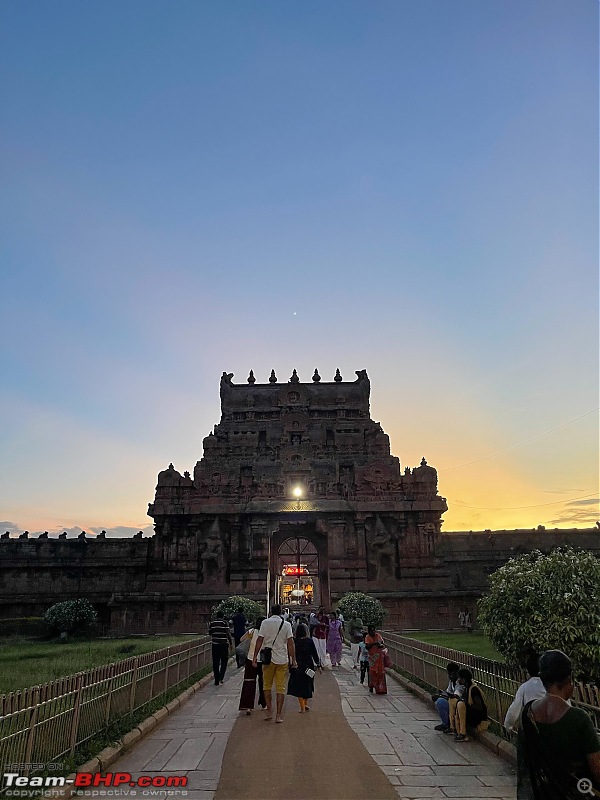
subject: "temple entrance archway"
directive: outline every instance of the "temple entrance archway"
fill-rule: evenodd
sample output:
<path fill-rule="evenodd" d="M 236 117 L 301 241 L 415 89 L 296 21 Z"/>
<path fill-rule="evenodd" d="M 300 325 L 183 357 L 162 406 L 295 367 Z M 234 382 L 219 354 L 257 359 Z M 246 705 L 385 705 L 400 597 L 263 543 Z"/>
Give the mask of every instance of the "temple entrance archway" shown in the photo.
<path fill-rule="evenodd" d="M 308 538 L 298 535 L 284 540 L 278 548 L 275 569 L 275 590 L 274 594 L 277 602 L 284 606 L 288 606 L 296 610 L 310 606 L 319 605 L 321 601 L 321 588 L 319 576 L 319 555 L 316 547 Z"/>

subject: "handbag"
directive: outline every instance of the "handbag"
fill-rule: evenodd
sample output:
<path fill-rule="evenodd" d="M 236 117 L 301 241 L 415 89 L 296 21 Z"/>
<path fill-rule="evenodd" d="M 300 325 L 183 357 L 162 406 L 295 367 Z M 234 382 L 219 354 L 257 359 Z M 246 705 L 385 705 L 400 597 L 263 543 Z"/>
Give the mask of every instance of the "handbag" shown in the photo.
<path fill-rule="evenodd" d="M 260 652 L 262 662 L 263 666 L 271 664 L 272 658 L 272 646 L 270 647 L 263 647 Z M 284 620 L 282 618 L 280 626 L 276 635 L 273 641 L 274 646 L 276 640 L 283 625 Z"/>
<path fill-rule="evenodd" d="M 243 641 L 242 641 L 236 646 L 235 651 L 236 656 L 240 658 L 240 659 L 244 659 L 248 657 L 251 640 L 249 638 Z"/>
<path fill-rule="evenodd" d="M 312 678 L 316 675 L 315 670 L 314 670 L 310 668 L 306 668 L 305 670 L 305 674 L 310 678 Z"/>
<path fill-rule="evenodd" d="M 392 660 L 390 656 L 387 648 L 382 649 L 383 664 L 385 668 L 391 668 L 392 666 Z"/>

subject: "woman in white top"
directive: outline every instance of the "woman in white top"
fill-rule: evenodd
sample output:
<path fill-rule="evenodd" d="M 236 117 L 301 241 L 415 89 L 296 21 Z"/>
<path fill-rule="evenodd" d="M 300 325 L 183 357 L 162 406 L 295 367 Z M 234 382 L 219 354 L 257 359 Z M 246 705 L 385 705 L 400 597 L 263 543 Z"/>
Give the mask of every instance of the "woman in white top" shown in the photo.
<path fill-rule="evenodd" d="M 526 668 L 530 678 L 525 682 L 519 686 L 515 697 L 507 712 L 504 722 L 504 727 L 509 731 L 513 731 L 520 721 L 523 710 L 525 706 L 528 702 L 542 698 L 546 694 L 546 690 L 539 676 L 539 660 L 537 654 L 531 654 L 526 661 Z"/>
<path fill-rule="evenodd" d="M 259 633 L 260 626 L 264 619 L 261 615 L 256 621 L 254 628 L 249 629 L 242 638 L 240 642 L 249 641 L 250 642 L 245 664 L 244 676 L 239 706 L 239 711 L 245 711 L 247 715 L 250 715 L 254 707 L 256 696 L 256 684 L 258 678 L 258 704 L 264 709 L 266 705 L 263 686 L 262 664 L 259 656 L 256 667 L 253 666 L 252 659 Z"/>

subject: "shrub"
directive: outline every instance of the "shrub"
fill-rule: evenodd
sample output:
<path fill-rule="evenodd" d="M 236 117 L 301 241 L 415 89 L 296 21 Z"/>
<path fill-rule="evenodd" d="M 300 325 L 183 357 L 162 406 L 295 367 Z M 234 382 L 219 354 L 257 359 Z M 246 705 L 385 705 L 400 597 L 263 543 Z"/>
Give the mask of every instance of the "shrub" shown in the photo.
<path fill-rule="evenodd" d="M 522 665 L 528 652 L 542 652 L 548 649 L 561 649 L 572 658 L 576 677 L 599 680 L 600 676 L 600 559 L 590 552 L 558 547 L 547 555 L 536 551 L 513 558 L 491 575 L 489 593 L 479 601 L 479 623 L 496 648 L 503 654 L 509 663 Z"/>
<path fill-rule="evenodd" d="M 225 619 L 230 619 L 236 613 L 237 609 L 241 607 L 245 616 L 248 621 L 255 621 L 257 617 L 265 615 L 265 609 L 262 604 L 241 596 L 231 596 L 213 608 L 213 614 L 217 612 L 222 612 Z"/>
<path fill-rule="evenodd" d="M 365 625 L 369 625 L 380 626 L 386 614 L 386 611 L 380 601 L 361 592 L 349 592 L 344 595 L 338 604 L 337 609 L 342 612 L 346 621 L 354 617 L 360 618 Z"/>
<path fill-rule="evenodd" d="M 50 632 L 54 634 L 68 633 L 73 634 L 89 634 L 95 629 L 98 617 L 97 613 L 89 601 L 85 599 L 79 599 L 58 603 L 49 608 L 45 615 L 44 620 Z"/>

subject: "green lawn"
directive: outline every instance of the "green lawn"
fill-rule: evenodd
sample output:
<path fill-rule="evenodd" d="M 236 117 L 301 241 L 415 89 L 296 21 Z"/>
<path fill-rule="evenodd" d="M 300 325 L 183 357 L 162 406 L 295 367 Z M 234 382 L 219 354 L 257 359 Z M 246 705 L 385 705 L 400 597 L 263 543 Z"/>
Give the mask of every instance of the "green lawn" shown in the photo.
<path fill-rule="evenodd" d="M 479 632 L 474 632 L 470 634 L 465 632 L 439 632 L 427 631 L 421 632 L 417 631 L 404 634 L 417 640 L 450 648 L 464 652 L 503 662 L 504 658 L 493 646 L 487 637 Z"/>
<path fill-rule="evenodd" d="M 48 682 L 56 678 L 72 674 L 115 661 L 119 661 L 137 655 L 197 638 L 190 636 L 160 636 L 162 637 L 133 638 L 66 643 L 35 642 L 15 639 L 0 640 L 0 694 Z"/>

